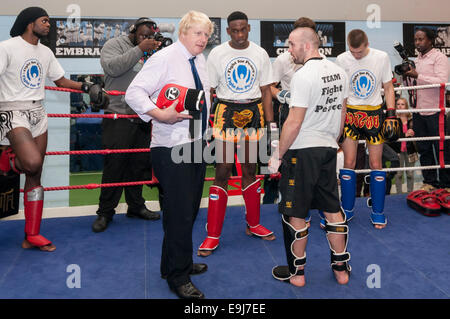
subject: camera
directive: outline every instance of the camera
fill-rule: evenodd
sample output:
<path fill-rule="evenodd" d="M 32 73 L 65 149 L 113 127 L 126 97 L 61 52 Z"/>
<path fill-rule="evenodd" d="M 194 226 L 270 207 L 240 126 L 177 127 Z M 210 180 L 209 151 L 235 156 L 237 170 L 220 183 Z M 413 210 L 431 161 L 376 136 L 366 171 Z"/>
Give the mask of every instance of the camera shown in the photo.
<path fill-rule="evenodd" d="M 394 71 L 399 75 L 403 76 L 410 68 L 410 66 L 414 68 L 415 68 L 415 64 L 413 60 L 408 59 L 408 57 L 405 49 L 402 44 L 398 43 L 400 42 L 394 42 L 394 47 L 397 51 L 402 59 L 402 63 L 394 67 Z"/>
<path fill-rule="evenodd" d="M 160 32 L 156 32 L 154 35 L 154 40 L 155 40 L 162 43 L 161 44 L 157 50 L 159 50 L 172 44 L 173 42 L 173 40 L 169 38 L 164 37 Z"/>

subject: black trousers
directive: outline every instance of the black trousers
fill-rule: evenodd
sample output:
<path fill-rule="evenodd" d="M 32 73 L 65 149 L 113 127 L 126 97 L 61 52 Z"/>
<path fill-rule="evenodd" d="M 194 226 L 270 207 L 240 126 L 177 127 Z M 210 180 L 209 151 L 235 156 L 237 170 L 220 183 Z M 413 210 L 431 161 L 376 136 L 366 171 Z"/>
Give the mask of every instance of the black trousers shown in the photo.
<path fill-rule="evenodd" d="M 167 277 L 167 281 L 170 287 L 174 288 L 190 282 L 190 274 L 193 264 L 193 251 L 192 232 L 194 223 L 198 213 L 202 196 L 206 167 L 200 153 L 200 163 L 194 162 L 192 156 L 196 153 L 203 152 L 205 141 L 200 140 L 193 143 L 183 145 L 181 149 L 190 152 L 191 156 L 186 156 L 186 152 L 171 152 L 175 149 L 179 150 L 180 148 L 155 147 L 151 149 L 151 155 L 154 173 L 159 182 L 163 192 L 163 226 L 164 234 L 161 259 L 161 274 Z M 181 154 L 191 159 L 180 163 L 173 157 Z"/>
<path fill-rule="evenodd" d="M 421 115 L 417 113 L 413 113 L 413 129 L 415 133 L 415 137 L 435 136 L 439 136 L 439 113 L 427 116 Z M 439 165 L 439 141 L 435 141 L 417 141 L 416 143 L 418 152 L 420 156 L 420 162 L 421 166 Z M 432 185 L 436 187 L 450 187 L 450 174 L 449 169 L 439 169 L 439 178 L 436 169 L 431 170 L 429 169 L 426 170 L 422 170 L 423 180 L 424 183 Z M 444 160 L 445 164 L 450 164 L 450 145 L 448 140 L 444 142 Z"/>
<path fill-rule="evenodd" d="M 139 120 L 119 119 L 103 119 L 102 126 L 102 144 L 104 149 L 125 149 L 146 148 L 150 148 L 151 130 L 150 124 Z M 146 153 L 130 153 L 105 155 L 102 179 L 102 183 L 112 183 L 151 180 L 151 166 L 150 155 L 147 151 Z M 101 189 L 97 214 L 112 218 L 115 212 L 115 209 L 119 202 L 123 191 L 125 192 L 125 198 L 130 210 L 137 210 L 141 208 L 145 205 L 145 201 L 142 195 L 142 185 L 137 186 L 117 187 L 106 187 Z"/>

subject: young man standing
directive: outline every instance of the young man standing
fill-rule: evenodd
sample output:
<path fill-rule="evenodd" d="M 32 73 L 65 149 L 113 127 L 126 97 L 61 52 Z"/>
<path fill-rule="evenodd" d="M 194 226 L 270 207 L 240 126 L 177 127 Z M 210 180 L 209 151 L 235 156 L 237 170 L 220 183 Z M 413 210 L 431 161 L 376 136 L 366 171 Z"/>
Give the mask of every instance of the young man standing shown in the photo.
<path fill-rule="evenodd" d="M 19 13 L 10 32 L 11 38 L 0 43 L 0 119 L 0 141 L 7 139 L 10 146 L 0 154 L 0 173 L 6 174 L 11 170 L 19 174 L 25 174 L 24 197 L 25 231 L 25 239 L 22 244 L 23 248 L 37 247 L 43 251 L 55 251 L 55 246 L 39 233 L 42 216 L 44 197 L 44 190 L 41 184 L 41 175 L 47 144 L 47 115 L 43 105 L 43 101 L 45 97 L 45 79 L 49 78 L 59 87 L 82 90 L 90 95 L 91 103 L 95 104 L 100 108 L 104 108 L 109 101 L 99 85 L 72 81 L 64 77 L 64 71 L 51 50 L 40 43 L 40 39 L 48 35 L 50 28 L 49 16 L 45 10 L 39 7 L 29 7 Z"/>
<path fill-rule="evenodd" d="M 241 159 L 242 171 L 242 192 L 246 207 L 247 235 L 255 235 L 266 240 L 275 240 L 273 233 L 260 224 L 260 180 L 256 178 L 256 160 L 250 160 L 250 149 L 256 144 L 263 134 L 264 125 L 270 125 L 277 130 L 277 126 L 273 121 L 272 99 L 269 85 L 273 82 L 270 59 L 266 51 L 248 39 L 250 28 L 246 14 L 237 11 L 229 14 L 227 32 L 230 36 L 231 40 L 213 49 L 208 56 L 208 71 L 212 89 L 211 96 L 216 92 L 218 101 L 214 114 L 213 134 L 215 138 L 216 154 L 216 173 L 214 182 L 210 189 L 210 196 L 208 208 L 207 227 L 208 235 L 197 251 L 200 256 L 209 256 L 218 246 L 226 210 L 228 195 L 227 190 L 228 180 L 232 171 L 234 154 L 237 150 L 238 143 L 244 146 L 245 152 L 245 160 Z"/>
<path fill-rule="evenodd" d="M 386 139 L 390 139 L 399 134 L 399 125 L 395 115 L 395 96 L 392 81 L 392 70 L 388 54 L 376 49 L 370 48 L 367 36 L 362 30 L 356 29 L 349 32 L 347 39 L 349 50 L 339 55 L 335 62 L 345 70 L 349 78 L 350 93 L 348 98 L 347 111 L 342 148 L 344 152 L 344 167 L 340 174 L 342 207 L 349 221 L 353 216 L 356 191 L 356 175 L 354 170 L 356 163 L 357 146 L 359 138 L 365 138 L 368 144 L 369 158 L 369 164 L 372 171 L 370 175 L 370 189 L 372 204 L 371 220 L 375 228 L 381 229 L 386 226 L 387 220 L 384 214 L 384 205 L 386 181 L 386 172 L 382 170 L 382 163 L 383 143 Z M 385 116 L 382 107 L 382 87 L 384 91 L 384 96 L 387 109 Z"/>

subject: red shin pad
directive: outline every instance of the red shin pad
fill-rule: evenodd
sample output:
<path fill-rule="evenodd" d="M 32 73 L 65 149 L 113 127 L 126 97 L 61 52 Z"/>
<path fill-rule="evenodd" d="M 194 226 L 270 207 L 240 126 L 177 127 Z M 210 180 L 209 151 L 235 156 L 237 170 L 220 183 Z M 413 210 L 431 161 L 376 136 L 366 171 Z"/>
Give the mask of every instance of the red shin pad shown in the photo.
<path fill-rule="evenodd" d="M 199 248 L 199 250 L 214 250 L 218 246 L 221 233 L 225 216 L 226 209 L 228 197 L 227 191 L 220 187 L 214 185 L 210 187 L 209 196 L 208 212 L 207 221 L 207 231 L 208 235 Z"/>
<path fill-rule="evenodd" d="M 274 233 L 259 224 L 260 220 L 260 203 L 261 183 L 259 179 L 258 179 L 241 191 L 244 199 L 246 210 L 246 218 L 250 233 L 260 237 L 264 237 L 272 235 Z"/>
<path fill-rule="evenodd" d="M 52 243 L 44 237 L 39 234 L 42 216 L 43 208 L 43 186 L 38 186 L 27 190 L 24 194 L 24 203 L 25 225 L 25 229 L 26 239 L 31 245 L 39 247 L 46 246 Z"/>

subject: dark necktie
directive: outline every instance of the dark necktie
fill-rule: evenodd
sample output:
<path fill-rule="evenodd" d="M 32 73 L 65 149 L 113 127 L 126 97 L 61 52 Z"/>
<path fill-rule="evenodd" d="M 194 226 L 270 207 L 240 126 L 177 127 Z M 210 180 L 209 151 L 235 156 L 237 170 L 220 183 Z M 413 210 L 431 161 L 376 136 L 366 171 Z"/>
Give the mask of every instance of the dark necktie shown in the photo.
<path fill-rule="evenodd" d="M 191 67 L 191 69 L 195 83 L 196 89 L 199 90 L 203 90 L 203 86 L 202 84 L 197 70 L 194 61 L 196 57 L 195 56 L 189 59 L 189 60 Z M 207 125 L 207 105 L 205 104 L 202 109 L 202 135 L 203 135 L 206 129 Z"/>

